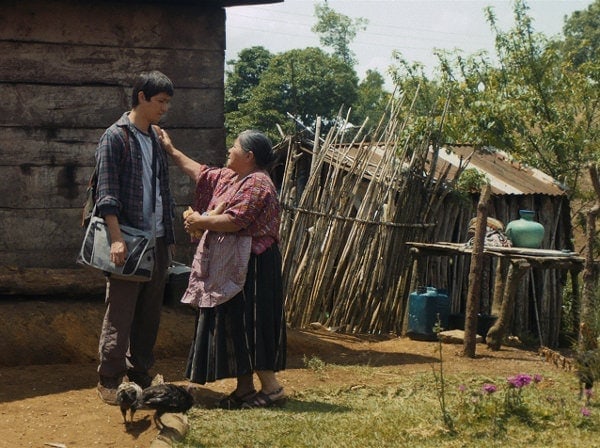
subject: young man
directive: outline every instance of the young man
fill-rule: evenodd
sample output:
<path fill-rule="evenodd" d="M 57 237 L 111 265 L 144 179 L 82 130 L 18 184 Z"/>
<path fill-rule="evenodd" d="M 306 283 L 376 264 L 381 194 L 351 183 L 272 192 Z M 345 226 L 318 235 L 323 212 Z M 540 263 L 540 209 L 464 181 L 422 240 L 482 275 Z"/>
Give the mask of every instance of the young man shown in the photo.
<path fill-rule="evenodd" d="M 154 271 L 150 282 L 137 282 L 107 277 L 106 296 L 106 309 L 99 342 L 98 392 L 104 403 L 116 405 L 116 391 L 124 376 L 144 388 L 150 386 L 151 378 L 149 372 L 154 363 L 153 351 L 159 325 L 167 269 L 170 263 L 170 245 L 174 244 L 173 217 L 173 202 L 169 188 L 168 167 L 165 153 L 161 150 L 157 135 L 152 126 L 158 123 L 167 110 L 174 91 L 172 82 L 162 72 L 153 71 L 140 74 L 134 85 L 132 95 L 132 110 L 123 114 L 120 119 L 108 128 L 100 139 L 96 152 L 96 161 L 98 168 L 97 209 L 108 225 L 111 242 L 110 258 L 117 265 L 124 265 L 127 249 L 120 232 L 119 223 L 146 230 L 155 230 L 156 239 Z"/>

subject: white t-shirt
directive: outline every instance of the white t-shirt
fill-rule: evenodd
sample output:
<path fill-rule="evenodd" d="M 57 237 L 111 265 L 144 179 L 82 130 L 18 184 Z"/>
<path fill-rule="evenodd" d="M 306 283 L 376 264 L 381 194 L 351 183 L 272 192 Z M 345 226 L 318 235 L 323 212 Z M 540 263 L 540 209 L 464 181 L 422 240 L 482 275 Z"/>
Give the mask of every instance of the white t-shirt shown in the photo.
<path fill-rule="evenodd" d="M 152 216 L 153 212 L 152 207 L 152 141 L 150 136 L 136 128 L 135 135 L 141 147 L 143 168 L 142 172 L 143 196 L 143 207 L 144 223 L 149 223 L 149 228 L 143 230 L 152 230 Z M 155 237 L 163 237 L 165 234 L 163 219 L 163 203 L 160 191 L 160 183 L 159 172 L 157 171 L 154 178 L 156 185 L 156 205 L 155 209 L 156 229 Z M 156 169 L 159 170 L 158 163 Z"/>

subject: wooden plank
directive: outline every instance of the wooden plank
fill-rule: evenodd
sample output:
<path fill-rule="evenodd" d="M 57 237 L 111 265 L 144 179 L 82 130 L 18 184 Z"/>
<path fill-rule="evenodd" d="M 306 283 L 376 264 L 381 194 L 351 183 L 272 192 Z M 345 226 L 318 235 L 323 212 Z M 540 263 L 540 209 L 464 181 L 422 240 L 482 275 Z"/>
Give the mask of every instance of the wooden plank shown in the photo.
<path fill-rule="evenodd" d="M 179 3 L 176 8 L 168 2 L 160 4 L 146 2 L 142 5 L 136 2 L 88 2 L 48 0 L 21 0 L 4 2 L 0 14 L 0 40 L 10 40 L 31 42 L 64 43 L 149 48 L 197 49 L 225 50 L 225 10 L 221 8 Z"/>
<path fill-rule="evenodd" d="M 77 128 L 108 127 L 125 111 L 130 107 L 130 89 L 118 87 L 78 86 L 58 86 L 8 83 L 0 85 L 0 126 L 73 127 Z M 167 127 L 222 128 L 224 119 L 223 110 L 223 89 L 178 89 L 172 101 L 172 106 L 162 124 Z"/>
<path fill-rule="evenodd" d="M 70 247 L 62 249 L 55 248 L 50 250 L 43 247 L 29 250 L 12 250 L 0 249 L 0 266 L 16 267 L 23 268 L 48 268 L 57 269 L 74 268 L 77 266 L 75 262 L 77 254 L 79 248 Z"/>
<path fill-rule="evenodd" d="M 0 266 L 0 294 L 17 295 L 36 295 L 47 296 L 59 294 L 63 297 L 79 297 L 91 295 L 102 295 L 106 286 L 105 278 L 101 272 L 80 267 L 59 269 L 45 268 L 20 268 L 4 266 Z"/>
<path fill-rule="evenodd" d="M 94 84 L 124 86 L 131 86 L 139 72 L 155 69 L 163 71 L 173 82 L 177 89 L 184 88 L 205 88 L 222 89 L 224 73 L 224 54 L 222 50 L 201 50 L 141 48 L 142 49 L 99 46 L 63 45 L 25 42 L 0 41 L 0 78 L 3 82 L 69 85 L 81 85 Z"/>
<path fill-rule="evenodd" d="M 81 166 L 90 166 L 94 162 L 88 155 L 93 153 L 100 137 L 104 129 L 93 128 L 81 129 L 73 128 L 51 127 L 42 128 L 38 127 L 5 127 L 0 130 L 0 164 L 6 166 L 17 166 L 25 164 L 34 165 L 56 165 L 75 164 Z"/>
<path fill-rule="evenodd" d="M 43 209 L 0 209 L 0 233 L 5 236 L 10 235 L 8 238 L 4 237 L 0 241 L 0 252 L 21 251 L 40 252 L 40 257 L 32 256 L 31 262 L 38 262 L 43 252 L 62 252 L 66 251 L 71 252 L 70 261 L 72 262 L 80 245 L 84 230 L 80 227 L 81 209 Z M 0 264 L 6 264 L 1 258 Z"/>
<path fill-rule="evenodd" d="M 98 140 L 104 129 L 72 129 L 50 128 L 45 129 L 8 127 L 2 129 L 0 136 L 0 164 L 4 166 L 18 166 L 63 165 L 74 164 L 78 166 L 92 166 L 94 162 L 94 154 Z M 174 129 L 169 131 L 177 145 L 183 149 L 191 157 L 213 165 L 220 165 L 224 162 L 226 155 L 222 129 Z"/>
<path fill-rule="evenodd" d="M 0 207 L 4 208 L 19 209 L 25 208 L 32 209 L 66 207 L 80 207 L 83 203 L 87 184 L 92 169 L 88 167 L 81 168 L 74 165 L 56 166 L 33 166 L 24 164 L 20 167 L 15 166 L 5 167 L 0 167 Z"/>
<path fill-rule="evenodd" d="M 0 165 L 5 166 L 75 165 L 81 167 L 90 167 L 94 165 L 94 154 L 98 141 L 105 129 L 95 128 L 72 128 L 54 127 L 50 128 L 30 127 L 5 127 L 0 131 Z M 222 165 L 226 157 L 226 152 L 224 138 L 224 130 L 220 127 L 213 129 L 176 128 L 168 130 L 177 146 L 185 151 L 187 155 L 199 161 L 212 165 Z M 113 122 L 119 117 L 115 115 Z"/>
<path fill-rule="evenodd" d="M 0 267 L 17 267 L 27 269 L 34 268 L 57 269 L 73 269 L 78 266 L 75 261 L 79 250 L 79 241 L 76 247 L 72 247 L 63 249 L 43 250 L 38 249 L 32 250 L 4 250 L 0 249 Z M 178 225 L 176 235 L 178 242 L 175 249 L 175 260 L 190 265 L 192 261 L 197 244 L 189 242 L 189 236 L 184 232 L 182 227 Z M 0 280 L 0 291 L 5 285 Z"/>
<path fill-rule="evenodd" d="M 84 229 L 80 227 L 81 209 L 39 209 L 13 210 L 0 208 L 0 233 L 6 236 L 0 240 L 0 266 L 38 267 L 43 268 L 68 268 L 77 267 L 75 262 L 84 234 Z M 188 256 L 191 252 L 189 248 L 193 246 L 183 228 L 181 215 L 188 204 L 175 207 L 175 227 L 178 250 L 182 251 Z"/>
<path fill-rule="evenodd" d="M 24 165 L 18 166 L 0 167 L 0 208 L 21 209 L 31 209 L 80 208 L 84 202 L 89 178 L 93 170 L 93 167 L 80 167 L 75 165 L 55 166 L 39 166 Z M 169 184 L 176 204 L 189 204 L 194 193 L 194 186 L 192 181 L 174 165 L 170 170 Z"/>
<path fill-rule="evenodd" d="M 512 247 L 502 247 L 486 246 L 484 250 L 489 255 L 503 256 L 507 255 L 526 258 L 547 258 L 545 257 L 563 258 L 563 257 L 577 261 L 581 259 L 576 252 L 545 249 L 536 249 Z M 462 243 L 439 242 L 433 243 L 407 242 L 406 244 L 413 247 L 417 247 L 429 253 L 437 252 L 456 253 L 471 253 L 471 248 Z"/>

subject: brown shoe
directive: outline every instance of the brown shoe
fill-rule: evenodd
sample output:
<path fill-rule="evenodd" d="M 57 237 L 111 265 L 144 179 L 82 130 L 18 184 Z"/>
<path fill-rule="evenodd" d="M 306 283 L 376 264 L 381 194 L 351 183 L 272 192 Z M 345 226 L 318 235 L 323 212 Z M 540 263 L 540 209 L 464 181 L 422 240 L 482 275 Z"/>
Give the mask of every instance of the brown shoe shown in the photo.
<path fill-rule="evenodd" d="M 97 385 L 97 389 L 99 397 L 108 405 L 118 405 L 117 400 L 117 389 L 121 381 L 117 378 L 107 377 L 101 375 L 99 381 Z"/>

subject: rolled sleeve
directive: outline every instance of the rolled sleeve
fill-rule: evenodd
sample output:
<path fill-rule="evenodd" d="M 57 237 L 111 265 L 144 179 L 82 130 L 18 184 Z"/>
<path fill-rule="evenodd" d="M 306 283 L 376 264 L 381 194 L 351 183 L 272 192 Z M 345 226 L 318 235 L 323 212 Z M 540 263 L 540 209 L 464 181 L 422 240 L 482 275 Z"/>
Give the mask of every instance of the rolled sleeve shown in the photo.
<path fill-rule="evenodd" d="M 102 216 L 113 214 L 119 216 L 122 208 L 120 185 L 120 177 L 123 154 L 125 150 L 125 143 L 123 139 L 115 130 L 119 128 L 109 127 L 102 136 L 96 150 L 96 160 L 98 171 L 97 202 L 97 206 L 99 211 Z"/>

